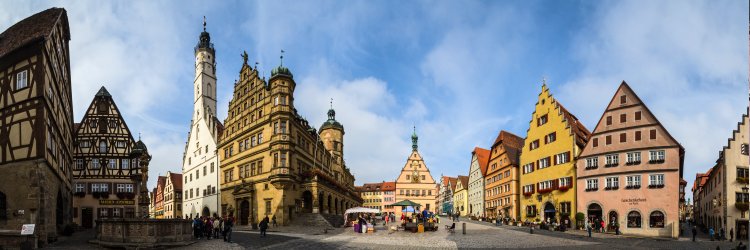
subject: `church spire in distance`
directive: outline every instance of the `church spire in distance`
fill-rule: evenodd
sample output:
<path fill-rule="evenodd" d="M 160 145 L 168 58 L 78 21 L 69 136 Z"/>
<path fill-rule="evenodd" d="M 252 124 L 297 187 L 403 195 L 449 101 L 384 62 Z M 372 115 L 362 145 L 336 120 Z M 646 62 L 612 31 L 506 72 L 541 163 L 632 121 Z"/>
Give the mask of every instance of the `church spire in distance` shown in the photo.
<path fill-rule="evenodd" d="M 412 141 L 412 145 L 413 151 L 417 151 L 418 147 L 418 137 L 416 133 L 416 126 L 414 126 L 413 129 L 413 133 L 411 137 Z"/>

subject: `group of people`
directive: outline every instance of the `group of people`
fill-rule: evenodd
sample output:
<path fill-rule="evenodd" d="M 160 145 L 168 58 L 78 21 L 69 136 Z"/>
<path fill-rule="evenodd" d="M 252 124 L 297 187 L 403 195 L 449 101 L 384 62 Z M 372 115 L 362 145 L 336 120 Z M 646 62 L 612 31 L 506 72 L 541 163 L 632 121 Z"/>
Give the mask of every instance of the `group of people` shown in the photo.
<path fill-rule="evenodd" d="M 709 232 L 709 236 L 711 241 L 717 240 L 719 241 L 723 241 L 727 239 L 726 237 L 724 228 L 718 228 L 720 229 L 715 231 L 713 227 L 710 227 L 708 231 Z M 729 235 L 730 237 L 729 239 L 731 243 L 734 239 L 734 229 L 730 229 Z M 693 241 L 695 241 L 695 236 L 697 233 L 697 229 L 694 225 L 692 230 L 693 236 Z"/>
<path fill-rule="evenodd" d="M 225 242 L 231 242 L 231 238 L 232 228 L 234 226 L 235 220 L 233 216 L 231 215 L 227 217 L 220 217 L 216 215 L 212 216 L 197 216 L 193 219 L 193 223 L 192 225 L 193 229 L 194 237 L 198 239 L 206 238 L 207 240 L 214 239 L 218 239 L 220 234 Z"/>
<path fill-rule="evenodd" d="M 586 222 L 585 226 L 588 233 L 588 236 L 591 237 L 591 234 L 594 230 L 601 233 L 605 233 L 606 231 L 606 224 L 604 220 L 600 219 L 588 219 L 590 220 L 586 220 Z M 619 228 L 619 224 L 616 223 L 612 225 L 616 235 L 620 234 Z"/>

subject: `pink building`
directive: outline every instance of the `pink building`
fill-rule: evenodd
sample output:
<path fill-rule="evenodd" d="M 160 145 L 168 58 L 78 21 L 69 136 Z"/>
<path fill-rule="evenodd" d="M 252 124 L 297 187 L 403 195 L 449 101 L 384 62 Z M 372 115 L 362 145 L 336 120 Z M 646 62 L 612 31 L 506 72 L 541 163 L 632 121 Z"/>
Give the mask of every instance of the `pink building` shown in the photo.
<path fill-rule="evenodd" d="M 623 81 L 610 102 L 577 161 L 577 210 L 585 214 L 589 220 L 598 221 L 605 220 L 607 231 L 612 231 L 617 225 L 623 234 L 648 236 L 677 237 L 679 233 L 679 212 L 680 182 L 682 178 L 684 155 L 684 149 L 668 132 L 630 87 Z"/>

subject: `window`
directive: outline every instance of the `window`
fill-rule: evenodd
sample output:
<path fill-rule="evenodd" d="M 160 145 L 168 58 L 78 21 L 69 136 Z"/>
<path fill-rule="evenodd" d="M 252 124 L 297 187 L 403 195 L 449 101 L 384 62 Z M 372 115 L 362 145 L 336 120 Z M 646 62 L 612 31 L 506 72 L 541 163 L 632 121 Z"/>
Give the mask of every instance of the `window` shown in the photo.
<path fill-rule="evenodd" d="M 627 117 L 626 114 L 621 114 L 620 117 L 620 123 L 625 123 L 627 121 Z"/>
<path fill-rule="evenodd" d="M 649 223 L 651 228 L 664 228 L 664 214 L 660 211 L 656 211 L 652 212 L 649 219 Z"/>
<path fill-rule="evenodd" d="M 90 141 L 86 140 L 81 140 L 80 143 L 80 147 L 83 148 L 89 148 L 91 146 Z"/>
<path fill-rule="evenodd" d="M 746 155 L 748 155 L 749 154 L 748 149 L 748 144 L 741 144 L 741 154 Z"/>
<path fill-rule="evenodd" d="M 82 159 L 76 159 L 76 161 L 75 168 L 79 170 L 83 169 L 84 167 L 84 160 Z"/>
<path fill-rule="evenodd" d="M 566 163 L 570 162 L 570 152 L 565 152 L 563 153 L 562 153 L 555 155 L 555 165 Z"/>
<path fill-rule="evenodd" d="M 116 169 L 117 167 L 116 163 L 116 159 L 109 159 L 108 162 L 108 168 L 111 169 Z"/>
<path fill-rule="evenodd" d="M 604 180 L 606 180 L 605 189 L 608 190 L 617 189 L 619 186 L 619 177 L 608 177 Z"/>
<path fill-rule="evenodd" d="M 605 137 L 606 145 L 610 145 L 612 143 L 612 139 L 611 135 L 608 135 Z"/>
<path fill-rule="evenodd" d="M 572 177 L 564 177 L 559 179 L 559 186 L 562 187 L 572 187 Z"/>
<path fill-rule="evenodd" d="M 737 170 L 737 178 L 748 178 L 749 173 L 749 169 L 747 168 L 738 167 Z"/>
<path fill-rule="evenodd" d="M 129 169 L 130 163 L 129 159 L 122 159 L 121 162 L 121 168 L 124 169 Z"/>
<path fill-rule="evenodd" d="M 663 163 L 665 160 L 665 151 L 663 150 L 654 150 L 649 152 L 649 162 L 652 163 Z"/>
<path fill-rule="evenodd" d="M 536 205 L 529 205 L 531 206 L 526 206 L 526 211 L 527 217 L 535 217 L 536 215 Z"/>
<path fill-rule="evenodd" d="M 620 142 L 622 143 L 627 142 L 627 138 L 626 133 L 620 133 Z"/>
<path fill-rule="evenodd" d="M 548 119 L 547 120 L 547 116 L 546 114 L 538 118 L 537 119 L 537 126 L 541 126 L 547 123 Z"/>
<path fill-rule="evenodd" d="M 664 186 L 664 174 L 651 174 L 653 175 L 649 175 L 649 187 L 656 188 L 660 188 Z"/>
<path fill-rule="evenodd" d="M 627 182 L 627 186 L 625 186 L 625 188 L 630 189 L 637 189 L 641 187 L 641 176 L 639 175 L 630 175 L 626 177 L 625 178 Z"/>
<path fill-rule="evenodd" d="M 207 166 L 203 166 L 203 175 L 205 176 L 207 173 Z"/>
<path fill-rule="evenodd" d="M 226 170 L 225 172 L 224 170 L 224 179 L 225 183 L 227 182 L 231 182 L 232 180 L 232 176 L 233 178 L 232 173 L 234 171 L 230 170 Z"/>
<path fill-rule="evenodd" d="M 534 163 L 530 163 L 523 166 L 523 172 L 524 174 L 533 172 L 534 170 Z"/>
<path fill-rule="evenodd" d="M 212 174 L 214 171 L 214 163 L 211 163 L 210 167 L 211 166 L 210 170 Z"/>
<path fill-rule="evenodd" d="M 16 74 L 16 90 L 19 90 L 27 87 L 28 85 L 28 76 L 26 75 L 29 73 L 25 70 Z"/>
<path fill-rule="evenodd" d="M 550 159 L 549 157 L 545 157 L 547 158 L 540 159 L 538 165 L 538 169 L 542 169 L 550 166 Z"/>
<path fill-rule="evenodd" d="M 650 130 L 650 138 L 651 140 L 655 140 L 656 138 L 656 131 L 657 130 L 654 129 Z"/>
<path fill-rule="evenodd" d="M 626 154 L 627 160 L 626 158 L 626 163 L 627 165 L 638 164 L 641 162 L 641 153 L 639 152 L 630 152 Z"/>
<path fill-rule="evenodd" d="M 636 211 L 632 211 L 628 213 L 627 220 L 627 227 L 630 228 L 640 228 L 641 226 L 641 214 L 638 212 Z"/>
<path fill-rule="evenodd" d="M 75 192 L 78 193 L 84 193 L 85 191 L 85 183 L 76 183 L 75 186 Z"/>
<path fill-rule="evenodd" d="M 620 104 L 625 104 L 627 99 L 625 95 L 621 95 L 620 98 Z"/>
<path fill-rule="evenodd" d="M 266 200 L 265 203 L 265 214 L 270 215 L 271 213 L 271 200 Z"/>
<path fill-rule="evenodd" d="M 598 157 L 588 157 L 590 158 L 586 158 L 586 169 L 594 169 L 598 168 Z"/>
<path fill-rule="evenodd" d="M 106 153 L 107 151 L 107 143 L 104 141 L 100 141 L 99 146 L 99 153 Z"/>
<path fill-rule="evenodd" d="M 200 168 L 196 170 L 196 175 L 195 173 L 196 180 L 199 179 L 200 175 Z"/>
<path fill-rule="evenodd" d="M 636 111 L 635 114 L 635 120 L 637 121 L 641 120 L 641 111 Z"/>
<path fill-rule="evenodd" d="M 593 191 L 598 189 L 598 179 L 588 179 L 587 182 L 587 186 L 586 191 Z"/>
<path fill-rule="evenodd" d="M 737 192 L 736 193 L 736 203 L 748 203 L 749 201 L 749 193 Z"/>
<path fill-rule="evenodd" d="M 532 184 L 524 186 L 523 187 L 523 193 L 526 194 L 533 194 L 534 192 L 534 185 Z"/>
<path fill-rule="evenodd" d="M 592 141 L 593 147 L 598 147 L 598 138 L 593 138 L 593 143 Z"/>
<path fill-rule="evenodd" d="M 545 136 L 545 144 L 554 142 L 555 140 L 556 142 L 556 132 L 553 132 Z"/>
<path fill-rule="evenodd" d="M 263 134 L 261 133 L 260 132 L 257 136 L 257 142 L 258 144 L 262 144 L 263 142 Z"/>
<path fill-rule="evenodd" d="M 99 159 L 92 159 L 92 169 L 98 169 L 100 168 Z"/>
<path fill-rule="evenodd" d="M 619 165 L 619 155 L 617 154 L 608 154 L 610 155 L 605 155 L 605 160 L 606 162 L 605 167 L 611 167 Z"/>
<path fill-rule="evenodd" d="M 539 140 L 535 140 L 531 142 L 530 141 L 529 146 L 530 150 L 533 150 L 539 148 Z"/>

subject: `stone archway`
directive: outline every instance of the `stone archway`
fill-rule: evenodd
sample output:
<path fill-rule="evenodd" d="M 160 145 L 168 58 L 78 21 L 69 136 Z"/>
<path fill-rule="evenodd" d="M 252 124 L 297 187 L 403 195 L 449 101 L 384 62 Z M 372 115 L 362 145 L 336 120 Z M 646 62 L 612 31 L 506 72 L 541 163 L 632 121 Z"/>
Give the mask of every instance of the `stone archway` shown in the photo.
<path fill-rule="evenodd" d="M 595 203 L 593 203 L 588 206 L 587 211 L 587 215 L 589 220 L 594 224 L 593 226 L 597 229 L 601 227 L 602 213 L 602 208 L 599 204 Z"/>
<path fill-rule="evenodd" d="M 303 212 L 308 213 L 312 213 L 313 204 L 313 197 L 312 193 L 308 190 L 308 191 L 303 192 L 302 196 L 303 202 Z"/>
<path fill-rule="evenodd" d="M 546 222 L 548 219 L 550 223 L 555 221 L 556 219 L 555 214 L 556 216 L 556 210 L 554 206 L 551 202 L 546 202 L 544 208 L 544 218 Z"/>
<path fill-rule="evenodd" d="M 609 212 L 607 218 L 609 222 L 607 225 L 608 230 L 614 231 L 618 222 L 618 218 L 619 218 L 617 211 L 613 210 Z"/>
<path fill-rule="evenodd" d="M 210 211 L 208 207 L 205 207 L 202 209 L 201 216 L 210 216 Z"/>

